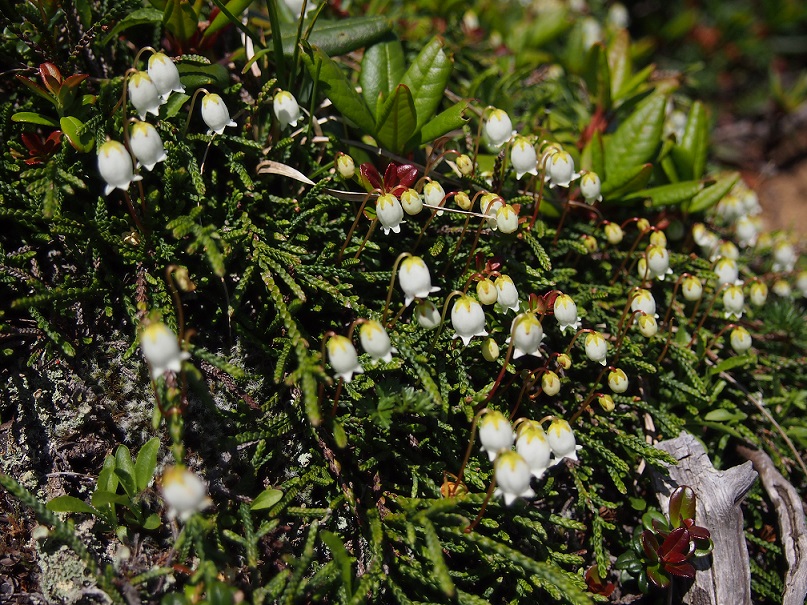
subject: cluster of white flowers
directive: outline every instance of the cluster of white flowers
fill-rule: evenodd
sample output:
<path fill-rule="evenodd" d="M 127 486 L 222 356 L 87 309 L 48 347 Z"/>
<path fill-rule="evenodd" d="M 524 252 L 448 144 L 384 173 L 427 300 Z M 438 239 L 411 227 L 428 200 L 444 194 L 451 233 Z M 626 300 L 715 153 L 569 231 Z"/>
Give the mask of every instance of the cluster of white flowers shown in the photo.
<path fill-rule="evenodd" d="M 483 451 L 487 453 L 494 466 L 494 474 L 497 485 L 495 496 L 504 496 L 505 504 L 509 506 L 517 497 L 530 498 L 536 495 L 530 486 L 531 478 L 540 479 L 549 467 L 559 463 L 564 459 L 577 460 L 577 451 L 581 448 L 577 444 L 569 423 L 565 419 L 554 418 L 546 432 L 540 423 L 526 418 L 518 421 L 517 431 L 501 411 L 485 411 L 479 421 L 479 437 Z"/>

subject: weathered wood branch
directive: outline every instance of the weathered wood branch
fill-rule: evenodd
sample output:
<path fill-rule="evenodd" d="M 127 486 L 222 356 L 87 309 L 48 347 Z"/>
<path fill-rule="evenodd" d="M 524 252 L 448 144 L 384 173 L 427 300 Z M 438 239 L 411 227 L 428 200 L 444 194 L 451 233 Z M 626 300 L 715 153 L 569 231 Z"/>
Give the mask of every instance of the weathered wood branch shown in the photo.
<path fill-rule="evenodd" d="M 694 561 L 697 571 L 694 583 L 684 596 L 682 602 L 692 605 L 751 605 L 751 598 L 749 557 L 743 531 L 743 518 L 740 504 L 758 476 L 750 461 L 722 472 L 715 469 L 702 445 L 690 433 L 682 433 L 678 438 L 658 443 L 658 448 L 668 452 L 678 460 L 678 465 L 669 467 L 669 477 L 654 473 L 654 485 L 663 513 L 668 513 L 670 493 L 677 487 L 687 485 L 693 489 L 697 497 L 696 522 L 710 531 L 714 546 L 710 565 L 708 561 Z"/>
<path fill-rule="evenodd" d="M 740 455 L 752 462 L 775 509 L 778 519 L 781 539 L 788 564 L 788 570 L 784 580 L 785 589 L 783 597 L 783 605 L 803 605 L 807 596 L 807 526 L 803 504 L 794 486 L 783 477 L 775 467 L 770 457 L 764 451 L 752 449 L 741 445 L 736 448 Z"/>

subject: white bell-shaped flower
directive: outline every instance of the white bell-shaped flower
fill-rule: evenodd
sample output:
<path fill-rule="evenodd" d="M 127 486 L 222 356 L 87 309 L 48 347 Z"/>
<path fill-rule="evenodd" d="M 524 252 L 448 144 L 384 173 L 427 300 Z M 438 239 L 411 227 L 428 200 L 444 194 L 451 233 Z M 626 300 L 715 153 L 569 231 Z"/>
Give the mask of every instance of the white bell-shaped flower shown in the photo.
<path fill-rule="evenodd" d="M 703 293 L 703 286 L 701 281 L 697 276 L 689 275 L 682 280 L 681 287 L 682 293 L 685 299 L 690 302 L 700 300 Z"/>
<path fill-rule="evenodd" d="M 582 175 L 580 183 L 580 190 L 585 200 L 588 204 L 592 204 L 596 202 L 601 202 L 603 198 L 601 194 L 601 180 L 597 173 L 592 171 L 587 171 Z"/>
<path fill-rule="evenodd" d="M 551 161 L 547 166 L 547 175 L 544 179 L 549 181 L 550 189 L 557 186 L 564 187 L 568 187 L 572 181 L 580 177 L 579 173 L 575 172 L 574 167 L 574 161 L 571 155 L 567 152 L 561 150 L 554 153 L 551 157 Z"/>
<path fill-rule="evenodd" d="M 629 385 L 629 381 L 625 372 L 619 368 L 615 368 L 608 373 L 608 385 L 611 390 L 616 393 L 624 393 L 627 389 Z"/>
<path fill-rule="evenodd" d="M 788 241 L 784 240 L 776 243 L 773 248 L 773 256 L 774 260 L 773 267 L 773 271 L 780 271 L 787 272 L 792 271 L 798 258 L 798 256 L 793 245 Z"/>
<path fill-rule="evenodd" d="M 789 283 L 786 279 L 778 279 L 773 283 L 772 288 L 773 293 L 782 298 L 789 298 L 792 294 L 792 289 Z"/>
<path fill-rule="evenodd" d="M 164 53 L 159 52 L 151 55 L 148 62 L 148 75 L 155 86 L 161 99 L 167 100 L 171 92 L 176 92 L 185 93 L 185 87 L 181 84 L 179 71 L 175 63 Z"/>
<path fill-rule="evenodd" d="M 431 293 L 438 291 L 440 287 L 432 287 L 429 270 L 422 258 L 417 256 L 409 256 L 402 261 L 399 268 L 398 275 L 399 283 L 405 295 L 405 306 L 407 306 L 416 298 L 426 298 Z"/>
<path fill-rule="evenodd" d="M 207 495 L 207 486 L 199 476 L 183 466 L 172 466 L 164 471 L 161 482 L 161 492 L 163 499 L 168 506 L 167 516 L 170 520 L 177 518 L 181 521 L 185 522 L 195 513 L 203 510 L 213 502 Z"/>
<path fill-rule="evenodd" d="M 516 450 L 524 459 L 527 463 L 531 475 L 538 479 L 542 477 L 546 470 L 551 464 L 551 449 L 546 435 L 542 427 L 536 423 L 530 423 L 522 429 L 519 427 L 518 437 L 516 441 Z"/>
<path fill-rule="evenodd" d="M 669 251 L 664 247 L 652 244 L 646 248 L 646 261 L 649 269 L 653 277 L 663 281 L 667 274 L 671 274 Z"/>
<path fill-rule="evenodd" d="M 497 149 L 509 141 L 513 133 L 512 123 L 507 113 L 500 109 L 493 109 L 490 113 L 484 125 L 484 133 L 490 145 Z"/>
<path fill-rule="evenodd" d="M 758 221 L 751 217 L 746 215 L 744 215 L 737 219 L 735 223 L 735 233 L 737 241 L 741 247 L 747 247 L 752 246 L 756 243 L 759 233 L 759 228 Z"/>
<path fill-rule="evenodd" d="M 181 371 L 182 362 L 190 358 L 190 353 L 181 350 L 176 334 L 164 323 L 156 321 L 145 326 L 140 336 L 140 347 L 151 369 L 151 376 L 154 381 L 168 371 L 177 373 Z"/>
<path fill-rule="evenodd" d="M 381 360 L 388 363 L 392 360 L 392 354 L 398 351 L 392 346 L 389 336 L 386 330 L 379 321 L 369 320 L 361 324 L 359 331 L 360 342 L 365 352 L 371 357 L 376 360 Z"/>
<path fill-rule="evenodd" d="M 496 302 L 504 308 L 518 312 L 519 308 L 519 301 L 518 292 L 512 279 L 506 275 L 499 275 L 494 283 L 498 293 Z"/>
<path fill-rule="evenodd" d="M 555 317 L 559 324 L 559 327 L 562 333 L 565 333 L 567 329 L 578 330 L 580 326 L 580 317 L 578 316 L 576 304 L 570 296 L 565 294 L 560 294 L 555 299 L 553 308 Z"/>
<path fill-rule="evenodd" d="M 741 354 L 747 351 L 752 346 L 752 339 L 750 334 L 743 326 L 738 326 L 733 328 L 730 334 L 730 344 L 732 348 L 736 353 Z"/>
<path fill-rule="evenodd" d="M 98 149 L 98 167 L 101 175 L 107 183 L 104 192 L 107 196 L 116 188 L 126 191 L 131 183 L 142 179 L 141 175 L 134 175 L 132 158 L 123 144 L 117 141 L 110 140 L 102 144 Z"/>
<path fill-rule="evenodd" d="M 742 287 L 738 285 L 730 285 L 723 293 L 723 302 L 726 319 L 738 319 L 742 317 L 744 308 L 744 295 Z"/>
<path fill-rule="evenodd" d="M 704 253 L 711 258 L 712 254 L 719 244 L 719 237 L 714 233 L 708 230 L 708 229 L 703 223 L 696 223 L 692 228 L 692 233 L 695 243 L 701 248 Z"/>
<path fill-rule="evenodd" d="M 516 172 L 516 176 L 517 180 L 522 178 L 526 174 L 537 175 L 537 154 L 534 145 L 525 137 L 516 137 L 511 149 L 510 159 L 513 167 Z"/>
<path fill-rule="evenodd" d="M 128 83 L 128 97 L 138 113 L 141 120 L 145 120 L 148 113 L 158 116 L 160 105 L 165 101 L 160 98 L 158 90 L 147 73 L 143 71 L 139 71 L 130 76 Z"/>
<path fill-rule="evenodd" d="M 289 125 L 296 126 L 301 115 L 301 111 L 296 99 L 290 92 L 283 90 L 277 93 L 274 97 L 273 104 L 273 111 L 280 124 L 280 128 L 284 129 Z"/>
<path fill-rule="evenodd" d="M 736 261 L 730 258 L 721 258 L 716 261 L 713 269 L 717 277 L 718 285 L 731 284 L 736 284 L 739 276 L 739 269 Z"/>
<path fill-rule="evenodd" d="M 378 218 L 385 235 L 391 231 L 397 234 L 401 230 L 400 226 L 403 221 L 404 211 L 398 199 L 393 194 L 383 194 L 377 199 L 376 206 L 376 214 Z"/>
<path fill-rule="evenodd" d="M 546 433 L 549 444 L 555 457 L 553 464 L 557 464 L 565 458 L 578 461 L 577 452 L 581 447 L 577 445 L 572 429 L 567 421 L 556 417 L 551 423 Z"/>
<path fill-rule="evenodd" d="M 515 437 L 510 421 L 500 412 L 494 410 L 486 412 L 480 419 L 478 426 L 481 449 L 488 454 L 490 461 L 493 461 L 501 451 L 510 449 L 514 443 Z"/>
<path fill-rule="evenodd" d="M 434 303 L 427 300 L 423 300 L 416 305 L 413 313 L 416 321 L 420 326 L 426 329 L 433 329 L 439 326 L 441 322 L 441 313 Z"/>
<path fill-rule="evenodd" d="M 209 129 L 207 134 L 223 134 L 225 127 L 237 127 L 236 122 L 230 118 L 228 109 L 222 98 L 218 94 L 212 93 L 204 94 L 201 105 L 202 118 Z"/>
<path fill-rule="evenodd" d="M 487 216 L 487 224 L 490 229 L 495 230 L 497 229 L 497 222 L 496 217 L 498 212 L 505 204 L 504 200 L 496 194 L 492 193 L 487 193 L 480 197 L 480 211 Z"/>
<path fill-rule="evenodd" d="M 597 362 L 604 366 L 606 366 L 607 344 L 602 335 L 598 332 L 590 332 L 586 334 L 585 343 L 585 352 L 588 358 L 592 361 Z"/>
<path fill-rule="evenodd" d="M 749 294 L 749 298 L 752 304 L 758 307 L 763 306 L 767 300 L 768 294 L 768 288 L 765 283 L 758 281 L 753 281 L 750 287 Z"/>
<path fill-rule="evenodd" d="M 530 498 L 535 497 L 535 492 L 530 488 L 531 470 L 525 459 L 517 452 L 510 450 L 500 453 L 494 465 L 494 473 L 497 485 L 494 495 L 502 495 L 508 507 L 517 497 Z"/>
<path fill-rule="evenodd" d="M 730 258 L 736 261 L 738 260 L 740 255 L 737 246 L 733 242 L 729 241 L 722 241 L 718 246 L 716 252 L 719 256 Z"/>
<path fill-rule="evenodd" d="M 658 333 L 658 324 L 655 317 L 650 315 L 640 315 L 637 321 L 638 328 L 641 334 L 646 337 L 650 338 Z"/>
<path fill-rule="evenodd" d="M 544 332 L 541 323 L 533 313 L 523 313 L 516 316 L 511 325 L 511 339 L 513 346 L 513 359 L 517 359 L 525 355 L 540 356 L 539 348 L 544 336 Z"/>
<path fill-rule="evenodd" d="M 130 146 L 138 162 L 150 172 L 157 163 L 165 160 L 167 156 L 164 149 L 162 141 L 156 129 L 150 123 L 138 121 L 132 125 L 130 133 Z"/>
<path fill-rule="evenodd" d="M 514 233 L 518 228 L 519 220 L 519 216 L 514 207 L 508 204 L 506 204 L 497 210 L 496 217 L 496 226 L 499 231 L 504 234 Z"/>
<path fill-rule="evenodd" d="M 350 382 L 354 373 L 363 373 L 363 369 L 359 363 L 357 352 L 351 340 L 344 336 L 340 335 L 331 335 L 327 342 L 327 347 L 328 359 L 337 377 L 344 379 L 345 382 Z"/>
<path fill-rule="evenodd" d="M 542 391 L 549 396 L 554 396 L 559 393 L 561 386 L 560 380 L 557 374 L 554 371 L 548 370 L 541 375 L 541 381 Z"/>
<path fill-rule="evenodd" d="M 608 242 L 612 245 L 618 245 L 623 240 L 624 236 L 624 232 L 620 225 L 616 223 L 609 222 L 604 225 L 605 236 Z"/>
<path fill-rule="evenodd" d="M 485 305 L 493 305 L 497 300 L 498 296 L 498 292 L 492 280 L 485 278 L 478 281 L 476 285 L 476 292 L 480 302 Z"/>
<path fill-rule="evenodd" d="M 641 311 L 646 315 L 652 316 L 657 318 L 655 299 L 650 291 L 646 289 L 637 289 L 634 294 L 630 306 L 631 312 Z"/>
<path fill-rule="evenodd" d="M 430 206 L 440 206 L 445 196 L 445 192 L 442 186 L 437 181 L 428 181 L 423 188 L 423 196 L 426 204 Z M 438 215 L 443 213 L 439 212 Z"/>
<path fill-rule="evenodd" d="M 466 347 L 470 341 L 474 336 L 487 336 L 488 332 L 485 329 L 485 316 L 484 311 L 480 303 L 470 296 L 464 295 L 456 300 L 451 312 L 451 321 L 455 331 L 454 338 L 461 338 Z"/>
<path fill-rule="evenodd" d="M 799 291 L 803 297 L 807 297 L 807 270 L 799 272 L 796 278 L 796 286 Z M 753 291 L 753 285 L 752 287 L 752 293 Z M 767 293 L 767 287 L 766 290 Z"/>
<path fill-rule="evenodd" d="M 403 209 L 408 215 L 413 216 L 419 214 L 423 208 L 423 202 L 421 196 L 415 189 L 410 188 L 401 193 L 400 201 Z"/>

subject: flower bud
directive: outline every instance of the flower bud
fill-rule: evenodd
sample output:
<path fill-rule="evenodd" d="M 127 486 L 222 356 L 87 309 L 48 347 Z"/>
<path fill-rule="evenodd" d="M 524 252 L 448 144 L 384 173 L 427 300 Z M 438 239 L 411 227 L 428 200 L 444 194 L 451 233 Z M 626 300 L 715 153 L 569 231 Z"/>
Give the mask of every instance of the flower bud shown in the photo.
<path fill-rule="evenodd" d="M 398 274 L 399 283 L 405 295 L 405 305 L 407 306 L 416 298 L 425 298 L 431 293 L 439 290 L 439 287 L 432 287 L 429 269 L 421 257 L 415 256 L 408 256 L 401 262 Z"/>
<path fill-rule="evenodd" d="M 502 453 L 495 461 L 494 470 L 497 487 L 494 495 L 503 495 L 506 505 L 509 506 L 517 497 L 531 498 L 535 496 L 535 492 L 530 487 L 531 472 L 526 460 L 517 452 L 509 450 Z"/>
<path fill-rule="evenodd" d="M 753 305 L 760 307 L 764 305 L 767 299 L 768 293 L 768 288 L 766 284 L 758 281 L 753 281 L 750 287 L 750 300 Z"/>
<path fill-rule="evenodd" d="M 376 215 L 386 236 L 392 230 L 395 234 L 400 233 L 400 225 L 403 221 L 404 212 L 401 204 L 395 196 L 391 194 L 383 194 L 377 199 L 376 206 Z"/>
<path fill-rule="evenodd" d="M 659 246 L 663 248 L 667 248 L 667 240 L 666 236 L 664 232 L 660 230 L 654 230 L 650 235 L 649 239 L 651 244 L 655 246 Z"/>
<path fill-rule="evenodd" d="M 645 218 L 641 218 L 636 221 L 636 227 L 638 231 L 642 233 L 650 229 L 650 224 L 648 219 Z"/>
<path fill-rule="evenodd" d="M 618 245 L 622 240 L 624 236 L 624 232 L 620 225 L 616 223 L 609 222 L 605 224 L 604 229 L 606 238 L 608 242 L 612 245 Z"/>
<path fill-rule="evenodd" d="M 412 216 L 416 215 L 422 211 L 423 207 L 421 196 L 415 189 L 409 188 L 402 193 L 400 199 L 403 209 L 408 215 Z"/>
<path fill-rule="evenodd" d="M 286 128 L 289 125 L 296 126 L 301 114 L 301 111 L 295 97 L 289 91 L 281 90 L 274 96 L 273 103 L 273 110 L 275 115 L 279 122 L 281 130 Z"/>
<path fill-rule="evenodd" d="M 389 336 L 387 332 L 380 322 L 374 320 L 370 320 L 361 324 L 359 331 L 360 340 L 362 347 L 367 354 L 374 359 L 379 359 L 387 363 L 391 362 L 393 353 L 398 352 L 391 344 Z"/>
<path fill-rule="evenodd" d="M 509 140 L 513 132 L 512 123 L 507 113 L 500 109 L 494 109 L 489 115 L 484 125 L 484 132 L 491 146 L 498 149 Z"/>
<path fill-rule="evenodd" d="M 480 448 L 488 454 L 490 461 L 494 460 L 501 450 L 509 450 L 513 445 L 515 438 L 510 421 L 500 412 L 495 410 L 486 412 L 480 419 L 479 424 L 479 437 L 482 447 Z"/>
<path fill-rule="evenodd" d="M 525 174 L 537 175 L 537 156 L 535 148 L 527 138 L 523 137 L 516 137 L 511 149 L 511 162 L 516 173 L 517 181 Z"/>
<path fill-rule="evenodd" d="M 345 382 L 351 382 L 353 373 L 363 373 L 363 369 L 358 361 L 358 356 L 355 348 L 353 344 L 347 337 L 339 335 L 332 335 L 327 342 L 327 349 L 329 362 L 334 370 L 336 376 L 345 380 Z"/>
<path fill-rule="evenodd" d="M 176 92 L 185 93 L 185 87 L 181 84 L 179 71 L 174 62 L 164 53 L 159 52 L 151 55 L 148 62 L 148 75 L 156 88 L 159 95 L 163 100 L 167 99 L 172 92 Z"/>
<path fill-rule="evenodd" d="M 459 171 L 462 176 L 470 176 L 473 172 L 473 163 L 470 157 L 466 154 L 462 154 L 457 158 L 456 163 L 457 167 Z"/>
<path fill-rule="evenodd" d="M 658 325 L 654 316 L 643 314 L 645 315 L 640 315 L 637 322 L 639 330 L 643 336 L 650 338 L 658 333 Z"/>
<path fill-rule="evenodd" d="M 338 173 L 343 179 L 348 180 L 353 178 L 355 174 L 355 164 L 353 158 L 349 155 L 343 153 L 339 153 L 336 158 L 336 165 Z"/>
<path fill-rule="evenodd" d="M 803 297 L 807 297 L 807 269 L 798 273 L 796 280 L 796 286 L 799 291 Z"/>
<path fill-rule="evenodd" d="M 560 368 L 567 370 L 571 367 L 572 363 L 570 356 L 567 354 L 564 353 L 557 355 L 556 360 Z"/>
<path fill-rule="evenodd" d="M 466 192 L 460 191 L 454 195 L 454 200 L 460 209 L 467 211 L 471 210 L 473 204 L 472 201 Z"/>
<path fill-rule="evenodd" d="M 624 371 L 618 367 L 609 372 L 608 379 L 609 388 L 616 393 L 624 393 L 627 389 L 629 385 L 628 379 Z"/>
<path fill-rule="evenodd" d="M 474 336 L 487 336 L 488 332 L 485 329 L 485 315 L 482 307 L 477 300 L 467 295 L 463 295 L 456 300 L 451 312 L 451 321 L 455 331 L 454 338 L 461 338 L 466 347 Z"/>
<path fill-rule="evenodd" d="M 736 261 L 732 259 L 723 257 L 718 259 L 714 267 L 714 272 L 716 273 L 719 285 L 730 284 L 734 284 L 738 280 L 739 274 L 739 270 Z"/>
<path fill-rule="evenodd" d="M 703 287 L 701 281 L 697 276 L 689 275 L 683 279 L 681 286 L 682 292 L 685 299 L 690 302 L 700 300 L 703 293 Z"/>
<path fill-rule="evenodd" d="M 106 182 L 104 194 L 108 195 L 116 188 L 126 191 L 131 182 L 141 180 L 142 176 L 133 174 L 133 160 L 123 144 L 117 141 L 110 140 L 102 144 L 98 149 L 98 164 L 99 172 Z"/>
<path fill-rule="evenodd" d="M 589 253 L 595 253 L 598 249 L 598 244 L 596 238 L 588 234 L 583 234 L 580 239 L 586 249 Z"/>
<path fill-rule="evenodd" d="M 237 126 L 236 122 L 230 119 L 229 111 L 223 100 L 218 94 L 212 93 L 208 93 L 203 97 L 201 107 L 202 118 L 209 129 L 207 135 L 214 133 L 221 135 L 226 127 L 233 127 Z"/>
<path fill-rule="evenodd" d="M 437 181 L 430 181 L 425 184 L 423 190 L 424 199 L 426 205 L 435 206 L 440 206 L 442 203 L 445 196 L 445 192 L 442 186 Z"/>
<path fill-rule="evenodd" d="M 498 291 L 493 282 L 489 278 L 485 278 L 477 282 L 476 287 L 476 292 L 479 299 L 482 304 L 489 305 L 493 304 L 497 301 L 498 295 Z"/>
<path fill-rule="evenodd" d="M 787 280 L 783 279 L 777 279 L 772 286 L 772 291 L 778 296 L 782 298 L 787 298 L 791 296 L 792 292 L 791 286 Z"/>
<path fill-rule="evenodd" d="M 607 413 L 609 413 L 613 411 L 615 407 L 614 401 L 611 395 L 605 394 L 600 394 L 598 397 L 598 402 L 602 409 Z"/>
<path fill-rule="evenodd" d="M 588 358 L 592 361 L 597 362 L 604 366 L 606 366 L 607 344 L 602 335 L 598 332 L 590 332 L 586 334 L 585 343 L 585 351 Z"/>
<path fill-rule="evenodd" d="M 632 312 L 640 311 L 647 315 L 656 317 L 656 303 L 652 294 L 648 289 L 639 289 L 635 291 L 631 303 L 630 308 Z"/>
<path fill-rule="evenodd" d="M 514 232 L 518 229 L 519 219 L 518 214 L 512 206 L 508 204 L 506 204 L 497 210 L 496 217 L 496 225 L 499 231 L 504 234 L 509 234 Z"/>
<path fill-rule="evenodd" d="M 150 172 L 158 162 L 164 161 L 167 157 L 160 137 L 156 129 L 150 123 L 137 121 L 131 126 L 130 137 L 130 144 L 132 151 L 140 164 Z"/>
<path fill-rule="evenodd" d="M 751 347 L 752 341 L 750 334 L 743 326 L 738 326 L 733 328 L 730 334 L 730 343 L 732 348 L 736 353 L 741 354 L 747 351 Z"/>
<path fill-rule="evenodd" d="M 164 101 L 160 97 L 156 87 L 147 73 L 143 71 L 139 71 L 130 76 L 128 83 L 128 93 L 130 101 L 138 113 L 141 120 L 145 120 L 148 113 L 159 116 L 159 107 Z"/>
<path fill-rule="evenodd" d="M 720 256 L 730 258 L 735 261 L 739 259 L 739 250 L 733 242 L 729 241 L 722 241 L 718 246 L 716 252 Z"/>
<path fill-rule="evenodd" d="M 543 373 L 541 379 L 542 389 L 545 394 L 549 396 L 555 396 L 560 390 L 561 384 L 558 376 L 555 372 L 547 370 Z"/>
<path fill-rule="evenodd" d="M 580 189 L 585 200 L 589 205 L 599 201 L 601 202 L 603 198 L 601 194 L 601 181 L 599 176 L 594 171 L 587 171 L 581 176 Z"/>
<path fill-rule="evenodd" d="M 484 359 L 489 362 L 493 362 L 499 357 L 500 351 L 499 347 L 494 338 L 488 337 L 483 341 L 482 346 L 482 354 Z"/>

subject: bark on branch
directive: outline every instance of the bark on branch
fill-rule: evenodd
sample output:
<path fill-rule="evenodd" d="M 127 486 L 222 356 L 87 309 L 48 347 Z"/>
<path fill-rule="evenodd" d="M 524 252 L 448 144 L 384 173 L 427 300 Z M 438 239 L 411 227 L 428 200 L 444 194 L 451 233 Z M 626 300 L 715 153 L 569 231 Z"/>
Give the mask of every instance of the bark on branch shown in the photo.
<path fill-rule="evenodd" d="M 697 495 L 696 523 L 710 530 L 714 545 L 711 561 L 700 565 L 694 561 L 697 570 L 695 582 L 683 597 L 683 602 L 692 605 L 751 605 L 751 599 L 749 558 L 743 531 L 743 519 L 740 504 L 758 476 L 749 462 L 724 471 L 715 470 L 702 445 L 690 433 L 682 433 L 678 438 L 658 443 L 658 448 L 668 452 L 678 460 L 678 465 L 669 467 L 669 478 L 655 473 L 654 483 L 663 513 L 668 514 L 670 493 L 678 486 L 689 485 Z"/>

